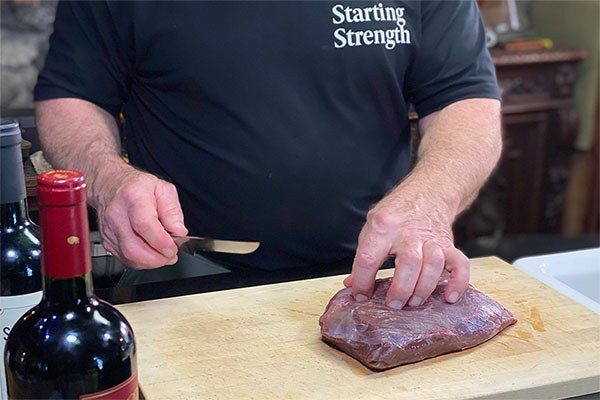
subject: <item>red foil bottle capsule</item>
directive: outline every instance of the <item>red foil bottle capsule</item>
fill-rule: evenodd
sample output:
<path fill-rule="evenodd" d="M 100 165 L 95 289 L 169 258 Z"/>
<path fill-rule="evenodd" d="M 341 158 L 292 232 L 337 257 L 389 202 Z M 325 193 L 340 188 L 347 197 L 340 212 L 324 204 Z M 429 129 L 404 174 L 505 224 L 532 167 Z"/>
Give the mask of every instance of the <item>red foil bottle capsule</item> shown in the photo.
<path fill-rule="evenodd" d="M 42 209 L 40 213 L 40 222 L 42 229 L 42 245 L 44 249 L 42 256 L 42 266 L 44 275 L 57 278 L 69 278 L 83 275 L 91 271 L 91 259 L 89 233 L 89 227 L 86 204 L 86 186 L 84 177 L 80 172 L 69 170 L 57 170 L 44 173 L 38 177 L 37 197 Z"/>

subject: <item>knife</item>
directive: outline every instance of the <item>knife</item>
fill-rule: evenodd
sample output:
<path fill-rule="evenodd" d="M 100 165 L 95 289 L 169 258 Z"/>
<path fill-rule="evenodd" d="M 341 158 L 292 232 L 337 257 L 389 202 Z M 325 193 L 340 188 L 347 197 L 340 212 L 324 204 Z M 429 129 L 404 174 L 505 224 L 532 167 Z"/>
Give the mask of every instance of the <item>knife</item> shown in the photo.
<path fill-rule="evenodd" d="M 248 254 L 257 250 L 261 242 L 238 241 L 214 239 L 212 238 L 188 236 L 170 236 L 174 239 L 175 243 L 180 250 L 193 255 L 199 252 L 214 252 L 234 254 Z"/>

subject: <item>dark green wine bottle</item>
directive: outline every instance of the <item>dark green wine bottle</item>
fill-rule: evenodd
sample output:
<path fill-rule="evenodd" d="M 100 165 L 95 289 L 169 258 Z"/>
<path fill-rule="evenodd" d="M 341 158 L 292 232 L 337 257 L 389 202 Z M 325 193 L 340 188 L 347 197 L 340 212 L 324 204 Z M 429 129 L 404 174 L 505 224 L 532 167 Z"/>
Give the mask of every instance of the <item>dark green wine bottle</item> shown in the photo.
<path fill-rule="evenodd" d="M 44 294 L 39 304 L 24 314 L 15 324 L 6 343 L 4 358 L 7 377 L 8 395 L 10 399 L 91 399 L 132 400 L 138 397 L 136 350 L 133 331 L 126 319 L 118 310 L 94 296 L 91 272 L 91 251 L 86 200 L 85 182 L 82 174 L 76 171 L 60 170 L 43 173 L 38 177 L 37 196 L 40 207 L 40 221 L 43 257 L 42 264 Z"/>

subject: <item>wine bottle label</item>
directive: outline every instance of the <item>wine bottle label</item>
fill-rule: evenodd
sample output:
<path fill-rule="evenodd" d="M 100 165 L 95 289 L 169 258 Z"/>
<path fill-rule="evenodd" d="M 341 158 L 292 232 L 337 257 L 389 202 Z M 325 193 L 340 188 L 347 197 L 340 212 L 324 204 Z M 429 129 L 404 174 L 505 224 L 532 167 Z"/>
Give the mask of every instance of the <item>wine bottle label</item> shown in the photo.
<path fill-rule="evenodd" d="M 0 342 L 0 354 L 4 354 L 4 348 L 10 331 L 19 318 L 26 312 L 41 301 L 42 297 L 42 291 L 22 295 L 12 296 L 0 296 L 0 325 L 2 329 L 2 339 Z M 4 361 L 0 362 L 0 398 L 4 400 L 8 399 L 6 383 L 6 377 L 4 369 Z"/>
<path fill-rule="evenodd" d="M 89 394 L 81 395 L 80 400 L 128 400 L 139 400 L 139 392 L 137 374 L 134 374 L 127 380 L 116 386 L 103 391 Z"/>

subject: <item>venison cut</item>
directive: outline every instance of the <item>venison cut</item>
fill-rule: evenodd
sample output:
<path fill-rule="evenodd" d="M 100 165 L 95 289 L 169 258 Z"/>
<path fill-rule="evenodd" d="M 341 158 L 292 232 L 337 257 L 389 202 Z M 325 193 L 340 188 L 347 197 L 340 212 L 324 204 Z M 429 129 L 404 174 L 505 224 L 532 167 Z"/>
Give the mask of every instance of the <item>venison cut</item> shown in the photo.
<path fill-rule="evenodd" d="M 349 288 L 342 289 L 331 299 L 319 321 L 323 340 L 345 352 L 373 370 L 383 370 L 401 365 L 476 346 L 490 339 L 510 325 L 518 322 L 512 314 L 498 303 L 470 285 L 458 302 L 450 304 L 444 300 L 443 291 L 448 279 L 447 275 L 440 280 L 434 293 L 421 306 L 415 307 L 406 306 L 401 310 L 392 309 L 385 304 L 385 297 L 393 278 L 377 279 L 373 297 L 363 303 L 355 301 Z"/>

